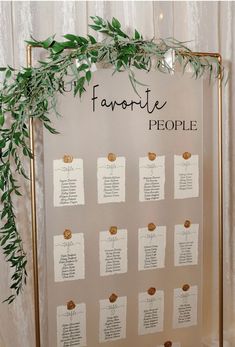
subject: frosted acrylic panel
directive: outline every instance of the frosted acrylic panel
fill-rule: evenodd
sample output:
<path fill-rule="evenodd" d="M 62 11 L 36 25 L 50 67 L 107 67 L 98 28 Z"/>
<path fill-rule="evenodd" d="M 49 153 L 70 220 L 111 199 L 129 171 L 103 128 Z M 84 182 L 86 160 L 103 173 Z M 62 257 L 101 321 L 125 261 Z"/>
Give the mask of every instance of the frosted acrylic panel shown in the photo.
<path fill-rule="evenodd" d="M 203 300 L 203 291 L 205 286 L 210 287 L 208 276 L 203 276 L 204 267 L 203 254 L 205 247 L 203 243 L 203 172 L 203 84 L 201 80 L 196 81 L 186 75 L 169 76 L 155 72 L 147 73 L 137 73 L 137 79 L 147 86 L 136 86 L 142 99 L 133 91 L 126 73 L 119 73 L 112 76 L 112 70 L 106 69 L 97 71 L 81 100 L 66 92 L 58 98 L 59 111 L 62 117 L 53 117 L 53 124 L 60 134 L 55 136 L 44 131 L 45 187 L 47 254 L 48 320 L 48 347 L 56 347 L 57 339 L 57 307 L 65 305 L 69 300 L 86 305 L 86 338 L 88 347 L 108 346 L 117 347 L 155 347 L 162 345 L 167 341 L 180 342 L 182 347 L 201 347 L 204 334 L 210 333 L 211 312 L 207 310 L 207 332 L 203 327 L 205 313 L 201 307 L 210 307 L 209 302 Z M 84 234 L 85 262 L 85 279 L 55 282 L 54 270 L 53 241 L 55 235 L 62 235 L 65 229 Z M 83 160 L 84 188 L 84 205 L 64 206 L 55 207 L 53 200 L 53 161 L 62 159 L 65 154 Z M 125 159 L 125 201 L 110 203 L 98 203 L 97 172 L 97 158 L 107 158 L 109 152 Z M 127 272 L 104 276 L 100 276 L 99 249 L 100 232 L 108 231 L 111 226 L 117 226 L 117 230 L 127 230 Z M 140 228 L 146 228 L 150 222 L 166 228 L 165 267 L 142 271 L 138 271 L 138 232 Z M 112 293 L 127 299 L 126 338 L 99 344 L 100 300 L 107 300 Z M 139 159 L 148 156 L 149 152 L 165 157 L 165 178 L 163 199 L 146 201 L 139 201 Z M 163 331 L 138 335 L 138 299 L 140 293 L 144 293 L 151 287 L 164 292 L 164 308 Z M 174 155 L 181 155 L 186 151 L 198 157 L 199 185 L 198 197 L 179 199 L 174 199 Z M 185 220 L 190 220 L 194 224 L 199 224 L 199 231 L 197 265 L 181 266 L 174 266 L 174 241 L 175 225 L 184 224 Z M 185 283 L 197 288 L 197 324 L 187 328 L 173 329 L 173 297 L 175 288 L 181 288 Z M 108 103 L 115 100 L 119 103 L 124 100 L 128 103 L 133 99 L 133 110 L 124 103 L 123 106 L 105 107 L 103 99 Z M 207 230 L 207 255 L 211 254 L 210 230 Z M 141 100 L 142 109 L 137 104 Z M 206 207 L 210 209 L 210 199 Z M 205 271 L 210 271 L 209 265 Z"/>

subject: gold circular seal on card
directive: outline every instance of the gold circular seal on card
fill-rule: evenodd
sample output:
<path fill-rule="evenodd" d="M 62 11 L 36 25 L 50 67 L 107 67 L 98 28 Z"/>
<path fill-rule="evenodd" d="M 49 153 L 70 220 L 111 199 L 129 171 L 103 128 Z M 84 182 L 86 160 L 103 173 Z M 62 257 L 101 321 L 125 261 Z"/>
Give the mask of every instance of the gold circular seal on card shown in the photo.
<path fill-rule="evenodd" d="M 114 162 L 116 159 L 116 155 L 113 153 L 109 153 L 108 156 L 108 160 L 112 162 Z"/>
<path fill-rule="evenodd" d="M 185 228 L 189 228 L 191 225 L 191 221 L 190 220 L 186 220 L 184 223 L 184 226 Z"/>
<path fill-rule="evenodd" d="M 172 347 L 172 342 L 171 341 L 167 341 L 164 343 L 164 347 Z"/>
<path fill-rule="evenodd" d="M 72 234 L 71 230 L 67 229 L 65 229 L 63 235 L 64 235 L 64 239 L 66 239 L 67 240 L 72 238 Z"/>
<path fill-rule="evenodd" d="M 75 303 L 71 300 L 67 303 L 67 308 L 68 310 L 72 310 L 76 307 Z"/>
<path fill-rule="evenodd" d="M 156 153 L 150 152 L 149 151 L 148 156 L 149 160 L 154 161 L 155 160 L 157 156 Z"/>
<path fill-rule="evenodd" d="M 183 158 L 186 160 L 190 159 L 191 157 L 191 153 L 189 152 L 184 152 L 183 154 Z"/>
<path fill-rule="evenodd" d="M 149 223 L 148 226 L 148 230 L 150 231 L 154 231 L 156 229 L 156 225 L 153 223 Z"/>
<path fill-rule="evenodd" d="M 117 299 L 119 297 L 114 293 L 112 293 L 109 298 L 110 303 L 114 303 Z"/>
<path fill-rule="evenodd" d="M 109 229 L 110 234 L 112 235 L 116 235 L 117 233 L 117 227 L 115 226 L 111 226 Z"/>
<path fill-rule="evenodd" d="M 156 293 L 156 288 L 152 287 L 151 286 L 148 290 L 148 294 L 152 296 L 153 295 Z"/>
<path fill-rule="evenodd" d="M 182 290 L 186 292 L 187 291 L 190 289 L 190 285 L 188 284 L 184 284 L 182 288 Z"/>
<path fill-rule="evenodd" d="M 71 163 L 73 160 L 73 156 L 69 155 L 64 155 L 63 158 L 64 163 Z"/>

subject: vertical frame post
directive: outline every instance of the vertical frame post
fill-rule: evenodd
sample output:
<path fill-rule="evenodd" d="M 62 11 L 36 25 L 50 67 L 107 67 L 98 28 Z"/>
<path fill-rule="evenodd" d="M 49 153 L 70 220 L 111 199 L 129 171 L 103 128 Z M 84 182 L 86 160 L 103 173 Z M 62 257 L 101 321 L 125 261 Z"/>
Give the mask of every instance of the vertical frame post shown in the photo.
<path fill-rule="evenodd" d="M 33 262 L 33 277 L 34 299 L 34 307 L 35 329 L 35 347 L 41 347 L 40 336 L 40 313 L 39 290 L 39 285 L 38 262 L 37 227 L 36 202 L 36 198 L 35 175 L 35 159 L 34 136 L 34 122 L 32 117 L 30 117 L 29 122 L 30 145 L 30 149 L 32 154 L 32 158 L 30 160 L 30 180 L 31 202 L 31 212 L 32 234 L 32 240 Z M 32 46 L 28 44 L 26 51 L 27 63 L 27 67 L 32 67 Z"/>
<path fill-rule="evenodd" d="M 218 78 L 218 197 L 219 201 L 218 212 L 219 234 L 219 347 L 223 347 L 223 315 L 224 317 L 223 310 L 223 274 L 223 141 L 222 106 L 222 71 L 220 70 Z M 221 55 L 218 55 L 218 61 L 221 66 L 222 64 L 222 59 Z"/>

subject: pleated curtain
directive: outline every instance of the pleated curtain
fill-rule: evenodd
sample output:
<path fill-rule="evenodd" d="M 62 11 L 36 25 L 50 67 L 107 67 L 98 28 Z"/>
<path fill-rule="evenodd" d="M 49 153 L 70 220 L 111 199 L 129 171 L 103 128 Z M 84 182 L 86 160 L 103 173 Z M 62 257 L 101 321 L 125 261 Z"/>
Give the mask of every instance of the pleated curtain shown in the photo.
<path fill-rule="evenodd" d="M 109 19 L 116 16 L 128 31 L 137 28 L 146 38 L 159 37 L 173 37 L 183 41 L 188 41 L 188 46 L 195 51 L 218 52 L 222 54 L 225 65 L 230 69 L 230 80 L 223 92 L 224 172 L 224 208 L 225 216 L 224 225 L 225 231 L 224 242 L 225 246 L 224 263 L 225 276 L 224 280 L 225 296 L 225 329 L 224 333 L 225 347 L 235 347 L 235 333 L 234 329 L 235 317 L 235 232 L 234 228 L 235 210 L 235 162 L 233 161 L 235 153 L 235 116 L 234 112 L 235 102 L 235 74 L 235 3 L 226 1 L 220 2 L 194 1 L 179 2 L 175 1 L 63 1 L 24 1 L 14 2 L 6 1 L 0 3 L 0 66 L 10 65 L 14 67 L 26 66 L 25 40 L 32 36 L 40 41 L 55 33 L 58 40 L 63 34 L 72 33 L 83 35 L 88 33 L 89 16 L 96 15 Z M 31 236 L 29 182 L 21 180 L 24 199 L 16 203 L 16 210 L 18 217 L 18 226 L 22 234 L 29 261 L 28 269 L 29 273 L 28 285 L 23 292 L 12 305 L 0 304 L 0 347 L 34 347 L 34 319 Z M 43 181 L 42 130 L 38 125 L 36 134 L 37 168 L 37 192 L 39 239 L 39 255 L 40 289 L 41 296 L 40 303 L 42 319 L 41 324 L 43 333 L 42 347 L 55 347 L 46 345 L 47 320 L 45 306 L 46 302 L 46 289 L 45 276 L 46 272 L 45 253 L 45 243 L 43 195 Z M 9 295 L 8 286 L 10 278 L 10 271 L 0 250 L 0 302 Z M 216 332 L 212 332 L 210 347 L 216 346 Z M 35 60 L 42 53 L 36 51 Z"/>

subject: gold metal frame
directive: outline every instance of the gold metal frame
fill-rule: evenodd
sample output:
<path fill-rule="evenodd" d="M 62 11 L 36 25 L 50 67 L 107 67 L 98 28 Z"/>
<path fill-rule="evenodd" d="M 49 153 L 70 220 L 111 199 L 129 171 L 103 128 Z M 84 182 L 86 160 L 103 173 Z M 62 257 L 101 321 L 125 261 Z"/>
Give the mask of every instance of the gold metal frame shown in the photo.
<path fill-rule="evenodd" d="M 222 124 L 222 73 L 221 70 L 218 79 L 218 229 L 219 275 L 219 347 L 223 347 L 223 147 Z M 41 347 L 40 324 L 40 308 L 39 285 L 38 258 L 38 250 L 37 237 L 38 239 L 37 226 L 36 201 L 35 161 L 34 132 L 34 122 L 32 117 L 29 121 L 30 143 L 30 147 L 33 157 L 30 161 L 30 173 L 31 203 L 32 231 L 33 266 L 34 299 L 35 330 L 35 347 Z M 217 59 L 220 64 L 222 64 L 222 58 L 220 54 L 216 53 L 194 52 L 193 55 L 201 57 L 204 56 L 209 56 Z M 32 67 L 32 52 L 33 46 L 27 45 L 26 51 L 27 67 Z"/>

